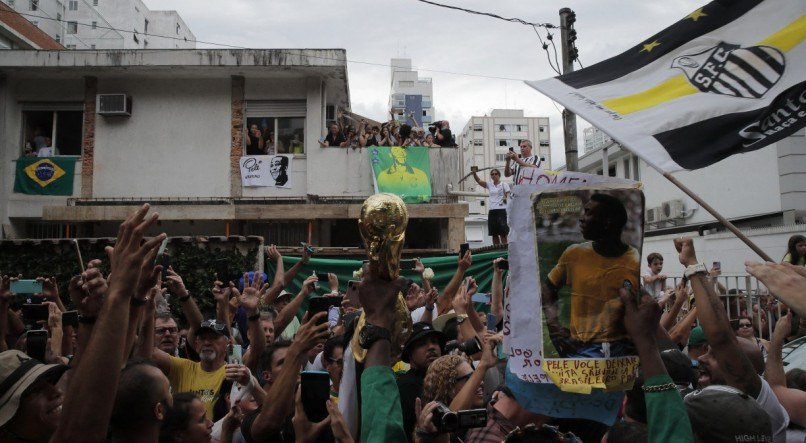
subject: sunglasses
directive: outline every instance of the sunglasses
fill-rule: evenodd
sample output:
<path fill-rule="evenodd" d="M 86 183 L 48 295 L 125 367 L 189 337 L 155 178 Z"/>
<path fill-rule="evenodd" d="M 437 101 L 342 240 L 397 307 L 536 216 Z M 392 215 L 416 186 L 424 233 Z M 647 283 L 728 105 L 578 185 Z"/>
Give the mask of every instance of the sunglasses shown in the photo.
<path fill-rule="evenodd" d="M 740 328 L 744 327 L 742 328 L 748 328 L 752 327 L 752 324 L 742 323 L 740 323 L 739 326 Z"/>
<path fill-rule="evenodd" d="M 208 321 L 202 322 L 201 327 L 204 328 L 212 328 L 217 331 L 220 332 L 224 332 L 226 329 L 226 325 L 222 323 L 220 323 L 214 320 L 212 320 Z"/>

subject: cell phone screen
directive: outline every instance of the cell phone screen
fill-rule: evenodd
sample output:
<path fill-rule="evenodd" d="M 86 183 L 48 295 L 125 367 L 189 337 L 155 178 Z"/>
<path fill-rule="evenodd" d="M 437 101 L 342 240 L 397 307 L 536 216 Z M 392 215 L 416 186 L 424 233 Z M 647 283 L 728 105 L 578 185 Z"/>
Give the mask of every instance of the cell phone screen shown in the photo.
<path fill-rule="evenodd" d="M 230 345 L 228 351 L 228 356 L 227 360 L 228 364 L 242 364 L 243 360 L 242 355 L 243 353 L 242 346 L 238 344 Z"/>
<path fill-rule="evenodd" d="M 301 380 L 301 399 L 304 410 L 309 420 L 314 423 L 319 422 L 327 418 L 328 414 L 326 402 L 329 398 L 330 378 L 328 372 L 318 371 L 305 371 L 300 374 Z"/>
<path fill-rule="evenodd" d="M 497 332 L 497 319 L 495 315 L 491 313 L 487 313 L 487 330 L 491 332 Z"/>
<path fill-rule="evenodd" d="M 44 363 L 48 334 L 47 336 L 47 331 L 41 330 L 31 330 L 26 335 L 26 353 L 31 357 Z"/>
<path fill-rule="evenodd" d="M 464 257 L 466 253 L 470 248 L 468 243 L 461 243 L 460 246 L 459 255 L 460 259 Z"/>
<path fill-rule="evenodd" d="M 508 260 L 504 259 L 506 260 L 502 260 L 497 263 L 497 268 L 503 270 L 508 270 L 509 268 L 509 264 Z"/>
<path fill-rule="evenodd" d="M 309 301 L 308 310 L 309 314 L 309 318 L 320 312 L 329 312 L 331 307 L 340 307 L 341 303 L 344 298 L 343 296 L 321 296 L 319 297 L 312 297 Z M 325 318 L 316 323 L 319 324 L 326 322 L 328 318 Z"/>

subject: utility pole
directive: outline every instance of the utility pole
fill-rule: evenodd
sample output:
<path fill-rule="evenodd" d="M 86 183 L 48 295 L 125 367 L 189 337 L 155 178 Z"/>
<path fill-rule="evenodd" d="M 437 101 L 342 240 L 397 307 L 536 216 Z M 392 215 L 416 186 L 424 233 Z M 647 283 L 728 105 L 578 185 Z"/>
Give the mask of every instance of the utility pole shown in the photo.
<path fill-rule="evenodd" d="M 576 20 L 576 14 L 569 8 L 562 8 L 559 12 L 560 17 L 562 61 L 563 65 L 562 72 L 566 74 L 574 71 L 573 62 L 577 59 L 578 53 L 577 49 L 574 43 L 576 39 L 576 30 L 572 27 Z M 566 108 L 562 114 L 563 120 L 564 136 L 566 159 L 566 171 L 578 171 L 577 131 L 576 122 L 576 116 Z"/>

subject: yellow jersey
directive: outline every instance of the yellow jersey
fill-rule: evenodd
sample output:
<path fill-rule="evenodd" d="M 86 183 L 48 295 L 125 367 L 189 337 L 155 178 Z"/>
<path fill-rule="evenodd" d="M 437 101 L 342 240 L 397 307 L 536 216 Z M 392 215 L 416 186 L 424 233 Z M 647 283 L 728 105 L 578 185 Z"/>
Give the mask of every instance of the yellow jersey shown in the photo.
<path fill-rule="evenodd" d="M 171 366 L 170 372 L 168 377 L 173 393 L 179 393 L 188 392 L 196 394 L 205 405 L 208 418 L 213 419 L 213 407 L 220 395 L 220 389 L 225 377 L 225 364 L 215 371 L 211 372 L 204 371 L 199 363 L 191 360 L 170 356 Z"/>

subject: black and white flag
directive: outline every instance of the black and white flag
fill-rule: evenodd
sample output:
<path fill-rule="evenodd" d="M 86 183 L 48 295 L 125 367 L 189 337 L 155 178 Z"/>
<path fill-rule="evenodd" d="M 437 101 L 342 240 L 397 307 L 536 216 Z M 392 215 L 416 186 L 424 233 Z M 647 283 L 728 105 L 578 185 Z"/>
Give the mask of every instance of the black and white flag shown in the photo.
<path fill-rule="evenodd" d="M 582 70 L 550 79 L 527 83 L 610 135 L 615 140 L 658 169 L 667 172 L 702 168 L 735 154 L 756 150 L 790 135 L 806 124 L 806 0 L 723 0 L 710 3 L 624 53 Z"/>

